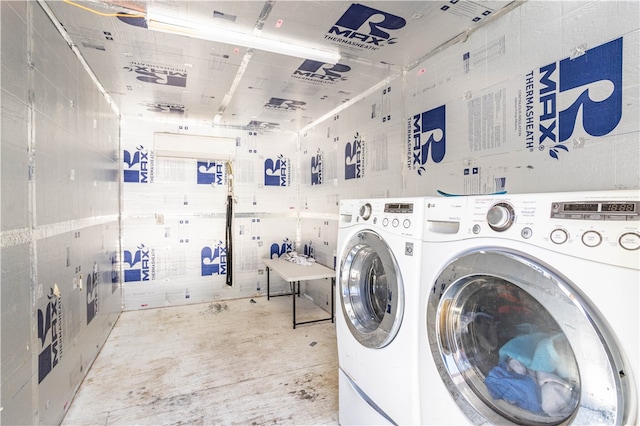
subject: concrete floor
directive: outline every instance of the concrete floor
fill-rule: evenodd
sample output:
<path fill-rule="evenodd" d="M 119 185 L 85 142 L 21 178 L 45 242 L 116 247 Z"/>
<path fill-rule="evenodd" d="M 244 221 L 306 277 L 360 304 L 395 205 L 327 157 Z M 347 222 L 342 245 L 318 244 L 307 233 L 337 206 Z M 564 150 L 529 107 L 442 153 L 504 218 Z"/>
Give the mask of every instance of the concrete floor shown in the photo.
<path fill-rule="evenodd" d="M 330 321 L 300 326 L 292 330 L 291 297 L 276 297 L 268 301 L 262 298 L 236 300 L 122 313 L 104 347 L 89 372 L 63 421 L 62 425 L 123 425 L 128 424 L 151 425 L 205 425 L 338 424 L 338 368 L 335 327 Z M 297 300 L 298 321 L 327 317 L 327 313 L 301 296 Z"/>

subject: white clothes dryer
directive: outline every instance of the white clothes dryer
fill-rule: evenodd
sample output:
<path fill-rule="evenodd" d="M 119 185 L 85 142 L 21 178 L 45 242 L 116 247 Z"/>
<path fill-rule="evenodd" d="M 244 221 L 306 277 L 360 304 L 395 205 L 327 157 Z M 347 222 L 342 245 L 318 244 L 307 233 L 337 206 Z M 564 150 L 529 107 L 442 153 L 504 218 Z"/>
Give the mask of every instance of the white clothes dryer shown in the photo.
<path fill-rule="evenodd" d="M 419 295 L 422 225 L 424 203 L 422 198 L 404 199 L 343 200 L 340 205 L 338 247 L 336 328 L 339 365 L 339 424 L 417 424 L 421 423 L 418 373 Z"/>
<path fill-rule="evenodd" d="M 420 335 L 420 375 L 423 424 L 515 424 L 537 425 L 638 424 L 640 261 L 640 192 L 635 190 L 462 197 L 437 201 L 434 208 L 441 210 L 444 203 L 465 204 L 463 216 L 446 215 L 441 218 L 427 212 L 423 247 L 422 328 Z"/>

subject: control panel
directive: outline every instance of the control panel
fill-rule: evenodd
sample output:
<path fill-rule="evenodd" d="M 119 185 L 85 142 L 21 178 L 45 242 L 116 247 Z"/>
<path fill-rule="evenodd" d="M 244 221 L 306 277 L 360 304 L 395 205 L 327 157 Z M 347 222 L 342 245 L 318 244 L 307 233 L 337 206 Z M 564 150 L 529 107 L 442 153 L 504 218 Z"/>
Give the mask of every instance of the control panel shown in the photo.
<path fill-rule="evenodd" d="M 638 225 L 640 220 L 638 212 L 639 201 L 614 201 L 607 200 L 603 201 L 575 202 L 552 202 L 551 207 L 550 217 L 556 219 L 562 219 L 578 221 L 592 221 L 596 223 L 602 221 L 624 222 L 629 221 Z M 629 228 L 627 232 L 621 233 L 618 239 L 619 246 L 623 249 L 632 251 L 640 249 L 640 233 Z M 593 229 L 585 230 L 581 236 L 582 243 L 588 247 L 596 247 L 603 243 L 603 233 L 598 230 L 598 226 L 594 224 Z M 569 240 L 570 234 L 562 227 L 557 227 L 550 232 L 550 240 L 556 244 L 564 244 Z M 605 229 L 611 226 L 604 226 Z"/>
<path fill-rule="evenodd" d="M 561 219 L 586 220 L 613 220 L 617 221 L 634 220 L 640 220 L 638 209 L 640 202 L 636 201 L 591 201 L 589 202 L 553 202 L 551 206 L 551 217 Z"/>
<path fill-rule="evenodd" d="M 477 196 L 469 197 L 469 203 L 471 222 L 467 229 L 471 236 L 516 240 L 532 244 L 546 249 L 596 261 L 640 269 L 640 193 L 636 191 L 603 191 L 598 193 L 519 194 L 504 196 Z"/>
<path fill-rule="evenodd" d="M 410 197 L 402 199 L 380 199 L 358 200 L 347 200 L 343 202 L 343 207 L 340 214 L 340 227 L 359 225 L 365 225 L 373 230 L 385 231 L 395 235 L 420 238 L 422 229 L 422 218 L 424 210 L 424 198 L 418 197 Z"/>

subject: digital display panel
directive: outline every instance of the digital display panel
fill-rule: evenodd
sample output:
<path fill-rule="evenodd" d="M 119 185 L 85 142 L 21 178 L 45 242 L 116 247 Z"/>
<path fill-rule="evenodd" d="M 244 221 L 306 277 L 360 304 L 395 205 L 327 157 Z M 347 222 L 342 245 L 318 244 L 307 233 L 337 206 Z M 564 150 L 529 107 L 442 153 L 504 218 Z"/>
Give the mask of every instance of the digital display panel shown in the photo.
<path fill-rule="evenodd" d="M 602 212 L 635 212 L 635 203 L 608 203 L 602 205 Z"/>
<path fill-rule="evenodd" d="M 565 203 L 563 210 L 567 212 L 598 212 L 598 203 Z"/>
<path fill-rule="evenodd" d="M 412 213 L 413 211 L 413 204 L 411 203 L 389 203 L 385 204 L 385 212 L 396 213 Z"/>
<path fill-rule="evenodd" d="M 551 217 L 562 219 L 585 220 L 604 220 L 627 221 L 629 220 L 640 221 L 640 201 L 617 201 L 603 200 L 594 202 L 585 201 L 571 202 L 557 202 L 552 204 L 551 209 Z"/>

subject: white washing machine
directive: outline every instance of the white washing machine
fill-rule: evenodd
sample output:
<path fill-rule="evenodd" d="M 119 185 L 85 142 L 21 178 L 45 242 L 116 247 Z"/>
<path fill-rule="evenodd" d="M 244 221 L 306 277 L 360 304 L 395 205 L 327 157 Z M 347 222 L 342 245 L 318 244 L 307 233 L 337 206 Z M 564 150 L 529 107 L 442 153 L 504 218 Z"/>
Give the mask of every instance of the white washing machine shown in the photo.
<path fill-rule="evenodd" d="M 550 425 L 638 424 L 638 418 L 640 266 L 640 191 L 635 190 L 465 197 L 435 202 L 434 208 L 442 211 L 442 203 L 467 204 L 461 216 L 427 214 L 423 251 L 423 270 L 428 273 L 422 288 L 422 330 L 420 334 L 420 375 L 423 424 L 507 424 Z"/>
<path fill-rule="evenodd" d="M 399 199 L 343 200 L 340 205 L 337 278 L 336 325 L 339 366 L 339 421 L 341 425 L 358 424 L 417 424 L 421 423 L 418 372 L 419 298 L 422 225 L 424 203 L 422 198 Z"/>

